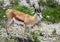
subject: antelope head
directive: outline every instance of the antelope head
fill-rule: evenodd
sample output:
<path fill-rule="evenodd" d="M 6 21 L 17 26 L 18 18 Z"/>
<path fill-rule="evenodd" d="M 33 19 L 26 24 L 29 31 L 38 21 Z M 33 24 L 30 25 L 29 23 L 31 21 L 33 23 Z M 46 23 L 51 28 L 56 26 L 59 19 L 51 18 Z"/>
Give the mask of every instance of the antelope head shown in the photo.
<path fill-rule="evenodd" d="M 38 21 L 41 21 L 43 17 L 42 17 L 41 13 L 36 13 L 37 15 Z"/>

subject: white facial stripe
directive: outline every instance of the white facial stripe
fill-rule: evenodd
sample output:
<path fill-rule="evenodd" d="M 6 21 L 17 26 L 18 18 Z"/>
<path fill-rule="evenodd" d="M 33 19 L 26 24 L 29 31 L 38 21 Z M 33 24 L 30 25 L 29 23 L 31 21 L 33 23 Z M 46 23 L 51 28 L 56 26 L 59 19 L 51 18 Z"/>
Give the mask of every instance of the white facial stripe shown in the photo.
<path fill-rule="evenodd" d="M 39 22 L 40 21 L 41 21 L 43 17 L 42 16 L 41 14 L 37 14 Z"/>

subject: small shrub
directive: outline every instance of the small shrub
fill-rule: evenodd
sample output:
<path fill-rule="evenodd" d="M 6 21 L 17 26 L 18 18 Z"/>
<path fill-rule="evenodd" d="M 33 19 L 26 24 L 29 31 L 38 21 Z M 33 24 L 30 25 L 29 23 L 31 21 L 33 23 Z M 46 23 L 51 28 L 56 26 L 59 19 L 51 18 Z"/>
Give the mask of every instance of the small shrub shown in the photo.
<path fill-rule="evenodd" d="M 56 33 L 56 29 L 54 28 L 52 32 L 52 35 L 55 35 Z"/>
<path fill-rule="evenodd" d="M 12 42 L 18 42 L 18 38 L 17 37 L 13 39 L 15 40 Z"/>
<path fill-rule="evenodd" d="M 38 37 L 43 35 L 42 32 L 43 31 L 37 30 L 32 32 L 31 33 L 32 37 L 34 41 L 35 42 L 41 42 L 38 38 Z"/>

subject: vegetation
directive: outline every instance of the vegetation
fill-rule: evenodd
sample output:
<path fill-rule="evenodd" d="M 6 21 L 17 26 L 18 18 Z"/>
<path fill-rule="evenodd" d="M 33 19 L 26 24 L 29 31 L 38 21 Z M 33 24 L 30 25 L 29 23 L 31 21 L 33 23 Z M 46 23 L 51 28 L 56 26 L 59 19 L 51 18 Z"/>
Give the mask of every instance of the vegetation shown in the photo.
<path fill-rule="evenodd" d="M 52 32 L 52 35 L 56 35 L 56 29 L 54 28 Z"/>
<path fill-rule="evenodd" d="M 16 38 L 18 37 L 14 38 L 14 42 L 18 42 L 18 38 Z"/>
<path fill-rule="evenodd" d="M 5 13 L 6 9 L 2 7 L 0 7 L 0 19 L 6 19 L 6 14 Z"/>
<path fill-rule="evenodd" d="M 56 6 L 58 5 L 56 1 L 54 0 L 45 0 L 48 2 L 46 3 L 41 0 L 38 2 L 42 2 L 38 4 L 45 6 L 43 5 L 46 5 L 46 9 L 45 10 L 44 9 L 42 13 L 43 15 L 43 19 L 47 21 L 54 22 L 52 23 L 57 22 L 59 22 L 60 20 L 60 6 Z M 17 2 L 15 1 L 17 0 L 13 1 L 15 0 L 10 0 L 13 2 L 11 3 L 12 5 L 4 7 L 2 7 L 4 6 L 0 7 L 0 19 L 6 20 L 7 19 L 6 16 L 5 11 L 9 8 L 18 10 L 23 12 L 32 16 L 35 14 L 33 13 L 32 12 L 32 11 L 25 6 L 19 6 Z M 20 0 L 18 0 L 18 1 L 19 1 Z M 16 3 L 15 4 L 15 2 L 16 2 Z"/>
<path fill-rule="evenodd" d="M 46 2 L 42 1 L 44 0 L 39 0 L 39 5 L 45 7 L 43 6 L 47 6 L 44 8 L 47 8 L 42 11 L 43 19 L 46 21 L 53 22 L 51 23 L 60 22 L 60 6 L 59 6 L 57 1 L 55 0 L 46 0 Z"/>
<path fill-rule="evenodd" d="M 47 9 L 43 10 L 42 15 L 43 13 L 43 19 L 54 23 L 55 22 L 60 22 L 60 5 L 59 7 L 53 8 L 47 7 Z"/>
<path fill-rule="evenodd" d="M 5 37 L 4 42 L 18 42 L 18 38 L 16 37 L 13 39 L 6 38 Z"/>
<path fill-rule="evenodd" d="M 31 32 L 31 36 L 32 36 L 33 42 L 42 42 L 39 40 L 39 38 L 38 38 L 39 36 L 43 36 L 42 31 L 39 30 L 33 31 Z M 18 42 L 18 39 L 19 37 L 15 37 L 13 39 L 6 38 L 4 39 L 4 42 Z M 26 41 L 28 41 L 29 40 L 29 37 L 27 37 Z M 22 38 L 20 38 L 22 40 Z M 31 39 L 30 40 L 31 40 Z"/>
<path fill-rule="evenodd" d="M 3 6 L 3 0 L 0 0 L 0 8 L 1 6 L 2 4 Z"/>
<path fill-rule="evenodd" d="M 19 0 L 10 0 L 10 3 L 14 5 L 18 5 Z"/>
<path fill-rule="evenodd" d="M 32 12 L 32 11 L 25 6 L 13 5 L 9 5 L 11 6 L 1 7 L 0 8 L 0 19 L 6 19 L 6 16 L 5 11 L 10 8 L 11 9 L 15 9 L 23 12 L 27 14 L 30 14 L 31 16 L 35 14 L 33 13 Z"/>
<path fill-rule="evenodd" d="M 4 42 L 9 42 L 8 38 L 6 38 L 5 37 Z"/>
<path fill-rule="evenodd" d="M 44 3 L 43 0 L 39 0 L 38 4 L 41 6 L 42 6 L 46 5 L 45 1 Z"/>
<path fill-rule="evenodd" d="M 32 16 L 33 15 L 35 14 L 33 13 L 32 12 L 32 11 L 25 6 L 16 6 L 16 5 L 11 8 L 14 9 L 15 9 L 23 12 Z"/>
<path fill-rule="evenodd" d="M 32 37 L 34 41 L 35 42 L 41 42 L 38 38 L 39 36 L 43 36 L 42 31 L 38 30 L 31 32 Z"/>
<path fill-rule="evenodd" d="M 60 22 L 60 6 L 58 6 L 58 3 L 54 0 L 46 0 L 47 2 L 46 3 L 41 0 L 39 2 L 39 4 L 42 6 L 46 6 L 46 10 L 45 8 L 42 12 L 43 18 L 45 21 L 49 21 L 53 23 L 58 22 Z M 1 5 L 1 3 L 4 3 L 0 1 L 0 4 L 1 8 L 0 6 L 0 20 L 7 20 L 7 18 L 5 12 L 8 8 L 11 9 L 15 9 L 30 15 L 33 16 L 34 14 L 35 13 L 31 13 L 33 12 L 25 6 L 19 6 L 18 3 L 19 0 L 18 1 L 16 0 L 11 0 L 11 5 L 4 7 L 2 6 Z M 35 31 L 31 32 L 32 37 L 34 41 L 35 42 L 41 42 L 38 38 L 39 36 L 43 36 L 42 32 L 39 30 L 37 31 Z M 56 29 L 54 29 L 52 33 L 52 34 L 56 34 Z M 16 39 L 15 37 L 13 42 L 17 42 L 18 41 L 17 38 Z M 7 38 L 3 41 L 8 42 L 9 42 L 8 38 Z M 26 1 L 29 2 L 29 0 Z M 0 24 L 1 26 L 1 21 Z"/>
<path fill-rule="evenodd" d="M 39 4 L 40 6 L 44 6 L 53 7 L 53 8 L 58 6 L 58 2 L 55 0 L 46 0 L 46 2 L 42 1 L 44 0 L 39 0 Z"/>
<path fill-rule="evenodd" d="M 46 0 L 46 5 L 49 7 L 53 7 L 53 8 L 58 6 L 58 2 L 55 0 Z"/>

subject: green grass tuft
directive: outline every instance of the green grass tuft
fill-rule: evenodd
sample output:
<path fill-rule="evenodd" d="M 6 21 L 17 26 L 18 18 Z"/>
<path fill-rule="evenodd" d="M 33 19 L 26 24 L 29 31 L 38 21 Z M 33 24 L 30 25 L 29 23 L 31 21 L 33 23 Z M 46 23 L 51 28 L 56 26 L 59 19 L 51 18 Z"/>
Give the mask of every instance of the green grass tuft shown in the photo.
<path fill-rule="evenodd" d="M 43 16 L 43 19 L 47 21 L 54 22 L 60 22 L 60 7 L 54 8 L 50 8 L 46 7 L 48 8 L 46 9 L 42 12 Z"/>

